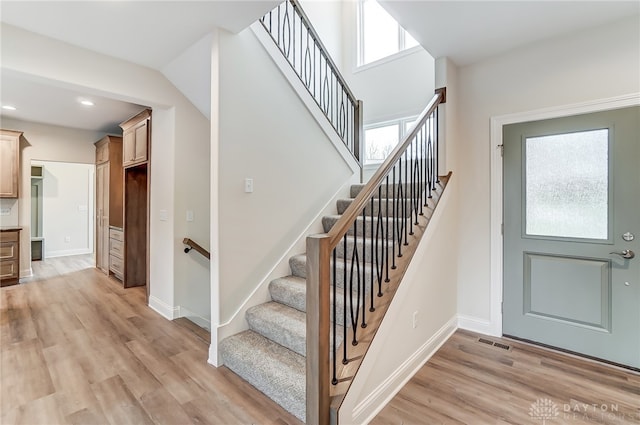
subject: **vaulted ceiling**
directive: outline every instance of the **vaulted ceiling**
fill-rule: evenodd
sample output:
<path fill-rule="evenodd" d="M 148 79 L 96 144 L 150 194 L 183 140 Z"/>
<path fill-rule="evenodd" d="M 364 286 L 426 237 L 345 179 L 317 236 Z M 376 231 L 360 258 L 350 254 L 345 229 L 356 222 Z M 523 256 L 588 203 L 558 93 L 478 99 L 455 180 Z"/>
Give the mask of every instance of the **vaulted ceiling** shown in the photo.
<path fill-rule="evenodd" d="M 161 71 L 178 56 L 217 26 L 236 33 L 242 30 L 280 2 L 272 0 L 190 1 L 3 1 L 0 5 L 2 22 L 75 45 Z M 459 65 L 467 65 L 524 45 L 605 24 L 640 13 L 640 1 L 448 1 L 380 0 L 383 6 L 435 57 L 447 56 Z M 2 72 L 0 102 L 21 105 L 17 111 L 2 111 L 2 115 L 21 119 L 108 132 L 115 131 L 114 123 L 120 122 L 144 107 L 104 98 L 93 98 L 98 114 L 90 115 L 86 109 L 78 111 L 77 99 L 84 94 L 65 88 L 45 86 L 9 72 Z"/>
<path fill-rule="evenodd" d="M 448 1 L 378 0 L 382 5 L 433 57 L 448 57 L 460 66 L 468 65 L 505 52 L 542 40 L 561 36 L 614 22 L 632 16 L 640 14 L 640 1 L 541 1 Z"/>

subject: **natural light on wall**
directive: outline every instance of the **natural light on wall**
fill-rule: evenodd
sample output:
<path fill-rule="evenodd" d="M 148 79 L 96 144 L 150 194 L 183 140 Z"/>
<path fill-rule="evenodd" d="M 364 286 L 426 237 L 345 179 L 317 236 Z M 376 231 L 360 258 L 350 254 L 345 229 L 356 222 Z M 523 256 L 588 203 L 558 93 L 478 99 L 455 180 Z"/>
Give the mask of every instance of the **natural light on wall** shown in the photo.
<path fill-rule="evenodd" d="M 360 30 L 359 45 L 359 65 L 364 65 L 378 60 L 418 45 L 418 42 L 412 37 L 378 4 L 376 0 L 360 0 L 359 7 L 359 26 Z"/>

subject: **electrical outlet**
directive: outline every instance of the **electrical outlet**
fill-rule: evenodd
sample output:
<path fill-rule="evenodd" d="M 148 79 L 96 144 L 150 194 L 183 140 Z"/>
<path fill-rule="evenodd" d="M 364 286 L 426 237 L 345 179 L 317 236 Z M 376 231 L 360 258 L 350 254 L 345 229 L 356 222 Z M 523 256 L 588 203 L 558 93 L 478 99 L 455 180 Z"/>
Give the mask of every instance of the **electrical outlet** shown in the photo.
<path fill-rule="evenodd" d="M 414 311 L 412 319 L 412 325 L 413 329 L 417 328 L 418 322 L 418 311 Z"/>
<path fill-rule="evenodd" d="M 64 242 L 67 243 L 71 242 L 71 237 L 69 236 L 65 236 L 64 238 Z"/>

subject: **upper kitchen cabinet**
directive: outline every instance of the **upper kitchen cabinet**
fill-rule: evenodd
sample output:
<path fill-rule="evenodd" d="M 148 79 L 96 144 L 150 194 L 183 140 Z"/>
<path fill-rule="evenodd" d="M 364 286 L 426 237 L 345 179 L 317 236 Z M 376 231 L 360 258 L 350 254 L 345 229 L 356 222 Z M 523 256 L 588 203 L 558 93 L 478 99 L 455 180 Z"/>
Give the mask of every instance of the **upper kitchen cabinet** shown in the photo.
<path fill-rule="evenodd" d="M 18 198 L 19 176 L 19 145 L 22 132 L 7 130 L 0 130 L 0 198 Z"/>
<path fill-rule="evenodd" d="M 119 125 L 123 131 L 123 167 L 126 168 L 148 162 L 149 143 L 151 134 L 150 131 L 151 110 L 147 109 Z"/>

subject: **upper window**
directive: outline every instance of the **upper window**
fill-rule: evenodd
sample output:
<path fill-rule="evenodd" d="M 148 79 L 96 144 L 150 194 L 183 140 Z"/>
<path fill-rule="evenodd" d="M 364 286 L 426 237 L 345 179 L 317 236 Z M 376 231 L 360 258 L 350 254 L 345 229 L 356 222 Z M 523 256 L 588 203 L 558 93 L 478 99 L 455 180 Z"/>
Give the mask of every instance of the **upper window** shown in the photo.
<path fill-rule="evenodd" d="M 364 65 L 378 60 L 418 45 L 418 42 L 412 37 L 378 4 L 376 0 L 360 0 L 359 5 L 359 61 L 358 65 Z"/>

